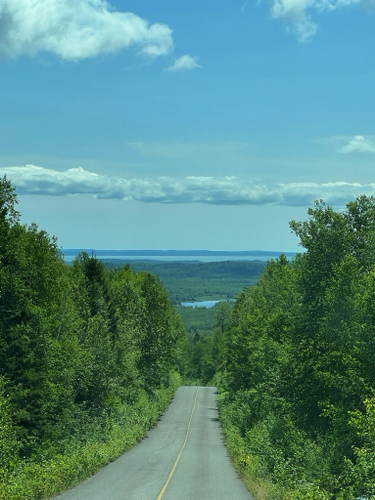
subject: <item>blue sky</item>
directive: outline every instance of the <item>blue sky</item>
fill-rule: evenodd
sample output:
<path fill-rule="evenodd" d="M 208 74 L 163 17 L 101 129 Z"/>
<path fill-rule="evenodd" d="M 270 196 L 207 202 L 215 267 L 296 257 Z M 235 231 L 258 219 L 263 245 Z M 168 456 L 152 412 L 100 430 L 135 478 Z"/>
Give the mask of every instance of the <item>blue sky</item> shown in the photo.
<path fill-rule="evenodd" d="M 320 197 L 338 209 L 360 194 L 374 194 L 375 117 L 375 2 L 371 0 L 265 0 L 258 2 L 211 0 L 142 0 L 105 2 L 101 0 L 0 0 L 0 175 L 6 174 L 16 187 L 23 223 L 35 223 L 55 236 L 64 248 L 277 250 L 290 251 L 298 250 L 298 239 L 289 230 L 290 219 L 305 220 L 307 208 Z"/>

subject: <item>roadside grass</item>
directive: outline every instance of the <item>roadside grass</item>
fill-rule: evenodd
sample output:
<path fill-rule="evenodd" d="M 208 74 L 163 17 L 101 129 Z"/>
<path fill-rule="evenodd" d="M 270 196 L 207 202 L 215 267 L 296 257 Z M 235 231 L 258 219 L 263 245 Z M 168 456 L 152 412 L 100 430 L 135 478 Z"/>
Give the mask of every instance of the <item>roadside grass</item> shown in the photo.
<path fill-rule="evenodd" d="M 260 473 L 257 457 L 246 455 L 242 445 L 238 443 L 239 439 L 234 430 L 223 426 L 224 438 L 228 453 L 233 465 L 244 483 L 249 492 L 253 495 L 256 500 L 330 500 L 332 497 L 321 490 L 318 486 L 311 484 L 299 485 L 295 487 L 286 488 L 280 485 L 274 483 L 265 476 Z"/>
<path fill-rule="evenodd" d="M 270 481 L 268 481 L 260 476 L 257 472 L 257 461 L 255 457 L 251 457 L 246 454 L 242 440 L 235 430 L 224 423 L 221 418 L 221 422 L 224 436 L 224 441 L 230 458 L 234 467 L 244 483 L 249 492 L 253 495 L 256 500 L 287 500 L 287 496 L 282 496 L 282 492 Z"/>
<path fill-rule="evenodd" d="M 21 460 L 9 471 L 0 471 L 0 499 L 9 500 L 41 500 L 52 497 L 74 486 L 97 472 L 100 468 L 113 461 L 136 444 L 142 440 L 148 430 L 155 426 L 160 415 L 166 408 L 173 397 L 175 391 L 180 384 L 180 377 L 176 374 L 170 387 L 157 393 L 154 401 L 150 402 L 143 399 L 138 407 L 123 406 L 121 422 L 111 423 L 103 435 L 94 437 L 93 441 L 82 444 L 72 442 L 64 454 L 57 454 L 51 458 L 43 460 L 39 458 L 38 462 L 29 462 Z"/>
<path fill-rule="evenodd" d="M 277 484 L 271 480 L 262 466 L 258 457 L 248 453 L 245 439 L 241 436 L 239 431 L 236 426 L 232 425 L 228 416 L 223 414 L 221 405 L 222 399 L 219 394 L 218 400 L 218 404 L 220 419 L 224 436 L 224 440 L 228 453 L 233 465 L 249 491 L 253 495 L 256 500 L 331 500 L 332 496 L 317 486 L 319 485 L 308 482 L 304 483 L 294 483 L 291 479 L 288 485 Z M 349 497 L 343 496 L 338 496 L 337 499 L 343 499 Z"/>

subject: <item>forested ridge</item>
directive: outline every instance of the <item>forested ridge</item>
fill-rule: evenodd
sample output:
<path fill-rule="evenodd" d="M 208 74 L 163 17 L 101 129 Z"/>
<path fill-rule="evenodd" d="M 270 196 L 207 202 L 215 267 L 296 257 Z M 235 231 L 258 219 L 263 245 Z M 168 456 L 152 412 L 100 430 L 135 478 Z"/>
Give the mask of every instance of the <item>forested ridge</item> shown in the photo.
<path fill-rule="evenodd" d="M 335 211 L 321 201 L 308 211 L 308 220 L 301 222 L 292 221 L 291 226 L 305 250 L 290 264 L 284 256 L 269 262 L 257 284 L 241 293 L 237 300 L 222 339 L 223 346 L 215 379 L 220 389 L 220 412 L 229 451 L 240 472 L 258 499 L 375 499 L 375 199 L 362 196 L 341 211 Z"/>
<path fill-rule="evenodd" d="M 136 443 L 155 422 L 172 397 L 186 369 L 187 355 L 187 338 L 182 324 L 158 278 L 147 272 L 135 273 L 127 266 L 114 270 L 107 270 L 101 261 L 85 253 L 79 254 L 69 268 L 64 262 L 56 240 L 33 224 L 29 227 L 20 224 L 15 191 L 5 176 L 0 183 L 0 498 L 8 500 L 39 499 L 49 497 L 86 477 Z"/>
<path fill-rule="evenodd" d="M 179 304 L 186 301 L 223 300 L 233 300 L 241 291 L 245 287 L 256 283 L 265 266 L 265 261 L 238 261 L 206 262 L 186 261 L 182 262 L 144 261 L 138 261 L 130 260 L 129 265 L 135 271 L 146 271 L 159 277 L 163 283 L 173 304 Z M 107 267 L 114 268 L 124 264 L 125 260 L 109 259 L 102 259 Z"/>

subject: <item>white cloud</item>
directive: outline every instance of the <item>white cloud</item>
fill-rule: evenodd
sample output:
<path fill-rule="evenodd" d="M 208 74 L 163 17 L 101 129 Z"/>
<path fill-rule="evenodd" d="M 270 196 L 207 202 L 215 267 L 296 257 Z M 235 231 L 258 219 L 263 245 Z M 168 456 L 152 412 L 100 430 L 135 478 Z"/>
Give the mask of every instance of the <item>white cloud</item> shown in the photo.
<path fill-rule="evenodd" d="M 168 71 L 181 71 L 194 69 L 200 67 L 200 66 L 196 61 L 197 58 L 188 55 L 184 55 L 174 61 L 173 65 L 167 68 Z"/>
<path fill-rule="evenodd" d="M 363 7 L 369 0 L 267 0 L 271 5 L 271 17 L 275 19 L 279 19 L 288 23 L 288 30 L 296 34 L 300 42 L 305 42 L 310 41 L 312 37 L 316 34 L 318 27 L 317 23 L 313 19 L 312 15 L 317 13 L 334 11 L 341 8 L 362 4 Z"/>
<path fill-rule="evenodd" d="M 358 135 L 354 136 L 342 135 L 337 135 L 333 136 L 323 137 L 316 139 L 314 139 L 313 142 L 324 146 L 337 153 L 375 153 L 375 135 Z"/>
<path fill-rule="evenodd" d="M 348 143 L 344 146 L 339 149 L 338 148 L 338 152 L 347 154 L 348 153 L 375 153 L 375 143 L 371 140 L 361 135 L 357 135 L 350 139 Z"/>
<path fill-rule="evenodd" d="M 162 177 L 154 179 L 128 179 L 99 175 L 80 168 L 73 168 L 63 172 L 30 165 L 18 167 L 0 168 L 0 176 L 6 175 L 16 187 L 18 194 L 64 196 L 69 195 L 90 194 L 103 199 L 117 199 L 128 201 L 150 202 L 167 204 L 176 203 L 196 203 L 222 205 L 262 205 L 266 204 L 296 206 L 307 206 L 312 204 L 315 199 L 322 199 L 334 206 L 341 206 L 362 194 L 375 195 L 375 183 L 362 185 L 358 183 L 336 182 L 319 184 L 315 183 L 295 183 L 267 185 L 258 181 L 250 181 L 231 176 L 221 177 L 209 177 L 189 176 L 184 178 Z"/>
<path fill-rule="evenodd" d="M 31 56 L 40 51 L 45 51 L 53 53 L 66 60 L 77 60 L 96 56 L 103 53 L 109 53 L 133 46 L 137 47 L 140 52 L 147 56 L 157 56 L 164 55 L 170 52 L 173 46 L 172 31 L 167 25 L 158 23 L 150 25 L 147 21 L 129 12 L 119 12 L 115 10 L 104 0 L 0 0 L 0 57 L 7 58 L 16 57 L 23 54 Z"/>

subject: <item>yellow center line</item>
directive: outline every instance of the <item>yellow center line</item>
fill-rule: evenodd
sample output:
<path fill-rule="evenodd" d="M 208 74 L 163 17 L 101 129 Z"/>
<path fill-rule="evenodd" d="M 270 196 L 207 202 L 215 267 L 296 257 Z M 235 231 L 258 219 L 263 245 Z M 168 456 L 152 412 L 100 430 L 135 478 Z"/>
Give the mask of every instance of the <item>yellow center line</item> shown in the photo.
<path fill-rule="evenodd" d="M 169 475 L 160 492 L 156 499 L 157 500 L 161 500 L 170 481 L 172 477 L 177 465 L 179 461 L 183 450 L 185 446 L 187 441 L 191 423 L 196 404 L 199 388 L 198 388 L 196 392 L 196 393 L 188 424 L 184 441 L 178 455 L 170 472 Z"/>

